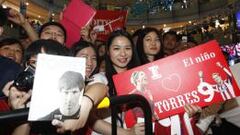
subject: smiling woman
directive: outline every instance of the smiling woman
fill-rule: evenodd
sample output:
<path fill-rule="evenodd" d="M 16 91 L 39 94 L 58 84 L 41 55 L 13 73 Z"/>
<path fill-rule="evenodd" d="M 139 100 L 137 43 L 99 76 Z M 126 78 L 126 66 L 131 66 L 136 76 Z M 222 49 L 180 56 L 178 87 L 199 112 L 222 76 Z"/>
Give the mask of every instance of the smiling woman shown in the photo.
<path fill-rule="evenodd" d="M 149 27 L 148 27 L 144 29 L 140 32 L 136 45 L 137 50 L 139 55 L 141 62 L 141 64 L 145 64 L 151 62 L 152 62 L 161 58 L 163 58 L 164 54 L 163 53 L 164 50 L 163 45 L 161 41 L 161 37 L 157 29 Z"/>
<path fill-rule="evenodd" d="M 7 38 L 0 41 L 0 55 L 8 58 L 11 59 L 16 62 L 16 63 L 21 64 L 23 55 L 23 51 L 24 51 L 23 47 L 20 42 L 16 39 L 12 38 Z"/>

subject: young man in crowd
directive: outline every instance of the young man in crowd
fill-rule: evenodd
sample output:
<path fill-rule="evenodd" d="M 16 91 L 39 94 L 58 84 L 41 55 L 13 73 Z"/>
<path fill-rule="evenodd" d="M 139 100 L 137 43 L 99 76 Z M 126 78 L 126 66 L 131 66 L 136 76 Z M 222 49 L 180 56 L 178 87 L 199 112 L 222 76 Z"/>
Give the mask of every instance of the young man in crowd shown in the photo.
<path fill-rule="evenodd" d="M 170 31 L 166 33 L 163 35 L 163 41 L 164 51 L 164 55 L 167 56 L 171 55 L 175 53 L 175 48 L 177 47 L 178 43 L 177 35 L 175 31 Z"/>
<path fill-rule="evenodd" d="M 62 44 L 63 45 L 65 44 L 67 37 L 66 28 L 65 30 L 64 26 L 57 22 L 50 22 L 43 24 L 40 29 L 39 32 L 39 38 L 42 39 L 51 39 L 56 41 Z"/>

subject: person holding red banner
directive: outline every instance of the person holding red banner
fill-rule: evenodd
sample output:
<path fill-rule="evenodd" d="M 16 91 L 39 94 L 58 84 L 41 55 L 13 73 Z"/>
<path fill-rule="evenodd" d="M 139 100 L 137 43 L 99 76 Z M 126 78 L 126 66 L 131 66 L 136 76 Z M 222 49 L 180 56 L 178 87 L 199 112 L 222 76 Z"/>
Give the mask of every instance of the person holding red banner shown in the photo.
<path fill-rule="evenodd" d="M 238 133 L 239 128 L 235 128 L 237 127 L 235 125 L 228 122 L 223 118 L 222 119 L 219 115 L 226 111 L 228 107 L 234 99 L 232 100 L 227 100 L 236 97 L 234 91 L 233 92 L 232 80 L 232 76 L 230 72 L 227 68 L 223 67 L 221 63 L 217 61 L 216 65 L 222 69 L 226 74 L 227 75 L 227 79 L 222 79 L 222 77 L 218 74 L 220 73 L 212 73 L 212 79 L 217 83 L 215 84 L 211 84 L 207 82 L 204 81 L 203 71 L 199 71 L 200 83 L 198 86 L 198 92 L 202 94 L 202 95 L 209 96 L 203 101 L 207 102 L 211 102 L 212 101 L 214 96 L 215 96 L 215 92 L 219 92 L 221 95 L 224 101 L 219 103 L 208 106 L 203 108 L 200 115 L 199 114 L 199 119 L 197 123 L 196 124 L 199 129 L 205 134 L 207 134 L 213 132 L 213 134 L 219 134 L 221 131 L 218 129 L 222 129 L 224 132 L 221 134 L 225 134 L 225 132 L 229 130 L 230 131 L 236 133 L 236 130 Z M 219 130 L 220 131 L 216 131 L 216 129 Z M 219 133 L 214 133 L 217 132 Z"/>
<path fill-rule="evenodd" d="M 137 43 L 136 44 L 136 48 L 139 55 L 140 61 L 141 59 L 141 64 L 145 64 L 160 59 L 164 57 L 163 44 L 161 42 L 161 37 L 158 30 L 154 28 L 149 27 L 144 29 L 140 32 L 140 33 L 138 37 Z"/>
<path fill-rule="evenodd" d="M 111 96 L 116 96 L 117 94 L 112 78 L 113 75 L 116 74 L 123 72 L 135 67 L 139 66 L 139 60 L 136 51 L 135 51 L 133 42 L 131 37 L 130 34 L 123 30 L 116 30 L 110 34 L 109 38 L 107 42 L 105 59 L 106 65 L 106 76 L 108 80 L 109 91 L 108 95 Z M 140 124 L 136 124 L 131 128 L 135 129 L 135 134 L 139 135 L 144 134 L 144 125 L 145 124 L 141 123 Z M 118 117 L 119 122 L 118 124 L 122 126 L 122 128 L 125 123 L 125 122 L 123 118 L 123 113 L 120 113 Z M 103 118 L 110 120 L 111 115 L 110 110 L 107 113 L 106 111 Z M 120 112 L 125 110 L 122 110 L 119 108 Z"/>
<path fill-rule="evenodd" d="M 99 97 L 106 93 L 104 92 L 106 91 L 102 91 L 100 86 L 99 85 L 103 84 L 107 84 L 108 82 L 105 76 L 101 73 L 96 73 L 98 72 L 97 63 L 97 53 L 92 43 L 83 40 L 78 42 L 73 45 L 72 52 L 75 57 L 85 57 L 86 59 L 86 76 L 87 80 L 86 81 L 87 84 L 86 88 L 90 90 L 91 89 L 90 93 L 87 91 L 89 94 L 93 92 L 96 94 L 95 96 Z M 74 134 L 92 134 L 92 131 L 88 130 L 90 126 L 93 130 L 102 134 L 111 134 L 111 124 L 106 122 L 101 119 L 99 119 L 95 112 L 91 113 L 86 125 L 85 124 L 86 121 L 83 121 L 84 119 L 87 120 L 85 114 L 89 114 L 84 109 L 84 115 L 80 115 L 80 120 L 76 120 L 70 119 L 66 121 L 63 122 L 54 120 L 52 123 L 54 125 L 58 128 L 58 132 L 62 133 L 69 130 L 71 131 L 75 131 Z M 139 124 L 131 129 L 128 129 L 118 128 L 117 131 L 119 134 L 126 135 L 131 135 L 138 134 L 138 127 L 144 127 L 140 124 Z M 92 99 L 89 95 L 89 99 L 92 100 L 93 104 L 97 104 L 96 97 Z M 101 94 L 97 93 L 101 91 Z M 80 126 L 84 126 L 83 128 Z"/>
<path fill-rule="evenodd" d="M 80 29 L 81 40 L 88 41 L 86 42 L 91 42 L 90 33 L 90 25 L 87 25 L 83 27 Z"/>
<path fill-rule="evenodd" d="M 172 116 L 164 119 L 158 120 L 158 119 L 154 122 L 155 124 L 155 134 L 159 134 L 174 135 L 172 134 L 183 135 L 194 134 L 196 135 L 200 134 L 200 133 L 198 129 L 195 125 L 195 120 L 188 117 L 188 115 L 191 117 L 198 113 L 201 109 L 200 107 L 193 105 L 187 105 L 184 107 L 187 113 L 188 114 L 181 114 Z M 148 27 L 142 30 L 138 38 L 136 46 L 137 48 L 138 54 L 142 54 L 139 56 L 142 64 L 146 64 L 162 58 L 164 57 L 164 52 L 163 45 L 161 42 L 161 38 L 157 29 Z M 130 127 L 134 124 L 133 120 L 134 121 L 137 122 L 139 118 L 135 116 L 132 116 L 136 118 L 131 120 L 133 121 L 131 122 L 127 123 Z M 172 37 L 168 39 L 172 41 L 165 41 L 166 43 L 164 44 L 172 44 L 169 46 L 171 46 L 175 45 L 173 41 Z M 130 116 L 134 115 L 132 111 L 128 111 L 125 117 L 129 119 Z M 166 39 L 168 34 L 172 34 L 173 33 L 167 33 L 165 36 Z M 145 98 L 146 96 L 148 94 L 145 94 Z M 153 96 L 152 99 L 154 98 Z"/>

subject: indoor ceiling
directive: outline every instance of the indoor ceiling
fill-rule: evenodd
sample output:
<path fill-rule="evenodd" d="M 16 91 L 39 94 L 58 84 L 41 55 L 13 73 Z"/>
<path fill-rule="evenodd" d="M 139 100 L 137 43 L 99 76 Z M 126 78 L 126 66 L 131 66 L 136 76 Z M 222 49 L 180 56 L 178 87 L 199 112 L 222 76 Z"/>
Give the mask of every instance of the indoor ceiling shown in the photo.
<path fill-rule="evenodd" d="M 210 12 L 206 8 L 205 6 L 212 10 L 218 6 L 218 8 L 224 5 L 226 6 L 229 1 L 239 1 L 237 0 L 173 0 L 174 2 L 173 11 L 159 11 L 152 14 L 145 14 L 142 8 L 138 9 L 137 4 L 141 3 L 146 4 L 154 1 L 156 2 L 165 1 L 167 0 L 84 0 L 93 6 L 97 9 L 108 9 L 108 8 L 120 10 L 123 9 L 130 9 L 130 13 L 128 17 L 128 26 L 133 28 L 138 27 L 144 25 L 152 25 L 163 28 L 166 23 L 170 27 L 179 26 L 188 24 L 188 21 L 192 21 L 202 17 L 203 14 L 200 14 L 201 11 L 205 11 L 205 16 L 208 16 Z M 56 13 L 55 18 L 59 18 L 58 17 L 59 12 L 63 9 L 64 5 L 68 0 L 23 0 L 29 3 L 27 7 L 27 13 L 29 17 L 37 19 L 43 22 L 46 21 L 50 13 Z M 19 9 L 20 0 L 7 0 L 4 4 L 11 7 L 15 9 Z M 181 5 L 182 1 L 186 1 L 190 3 L 189 9 L 184 10 L 177 6 Z M 134 6 L 141 14 L 136 16 L 132 13 Z"/>
<path fill-rule="evenodd" d="M 27 7 L 27 15 L 31 18 L 36 18 L 42 21 L 46 20 L 44 19 L 48 17 L 48 10 L 30 1 L 26 1 L 30 4 Z M 19 0 L 5 0 L 5 2 L 3 4 L 8 7 L 10 7 L 14 9 L 19 11 L 20 4 Z"/>

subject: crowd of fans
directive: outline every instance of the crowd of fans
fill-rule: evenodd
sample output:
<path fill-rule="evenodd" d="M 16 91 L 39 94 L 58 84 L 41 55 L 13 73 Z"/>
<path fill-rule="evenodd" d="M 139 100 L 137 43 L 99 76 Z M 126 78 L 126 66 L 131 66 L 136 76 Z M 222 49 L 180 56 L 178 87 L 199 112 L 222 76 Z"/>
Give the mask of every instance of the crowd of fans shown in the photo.
<path fill-rule="evenodd" d="M 62 121 L 53 120 L 52 125 L 56 127 L 56 132 L 51 134 L 64 133 L 69 131 L 73 134 L 111 134 L 111 109 L 105 109 L 97 110 L 95 106 L 106 96 L 118 96 L 112 78 L 113 75 L 120 73 L 141 65 L 155 61 L 196 46 L 201 43 L 197 40 L 199 36 L 195 33 L 186 36 L 180 35 L 173 31 L 162 33 L 155 28 L 149 27 L 137 30 L 133 35 L 124 30 L 117 30 L 112 32 L 106 42 L 97 40 L 95 32 L 90 30 L 90 26 L 86 26 L 80 30 L 81 38 L 78 42 L 74 43 L 71 48 L 66 48 L 65 43 L 68 36 L 64 27 L 59 22 L 48 22 L 42 25 L 37 33 L 22 14 L 12 9 L 6 9 L 0 8 L 0 37 L 4 31 L 3 27 L 7 21 L 11 21 L 20 26 L 26 31 L 30 43 L 22 42 L 18 39 L 10 37 L 1 37 L 0 44 L 0 98 L 0 111 L 2 112 L 15 110 L 25 108 L 30 99 L 32 91 L 22 91 L 16 88 L 13 84 L 16 77 L 22 70 L 29 66 L 36 67 L 37 55 L 40 53 L 86 58 L 86 76 L 84 96 L 79 113 L 79 119 L 70 119 Z M 192 133 L 196 135 L 204 134 L 210 131 L 208 127 L 204 132 L 197 125 L 199 119 L 206 120 L 208 125 L 217 119 L 218 113 L 224 111 L 225 102 L 210 106 L 203 109 L 195 105 L 189 104 L 184 107 L 189 116 L 192 129 L 190 133 L 187 126 L 183 124 L 183 114 L 179 114 L 180 122 L 175 122 L 180 124 L 181 130 L 181 134 L 187 135 Z M 27 121 L 16 122 L 6 126 L 0 126 L 0 134 L 26 135 L 31 134 L 39 134 L 33 132 L 31 123 Z M 139 135 L 144 134 L 144 123 L 134 123 L 133 127 L 127 128 L 124 125 L 124 109 L 119 108 L 119 120 L 117 132 L 124 135 Z M 159 124 L 159 119 L 153 112 L 153 118 L 155 125 L 155 134 L 163 134 L 170 135 L 171 131 L 170 127 L 165 127 Z M 209 123 L 208 116 L 215 116 Z M 200 38 L 208 39 L 203 37 Z"/>

